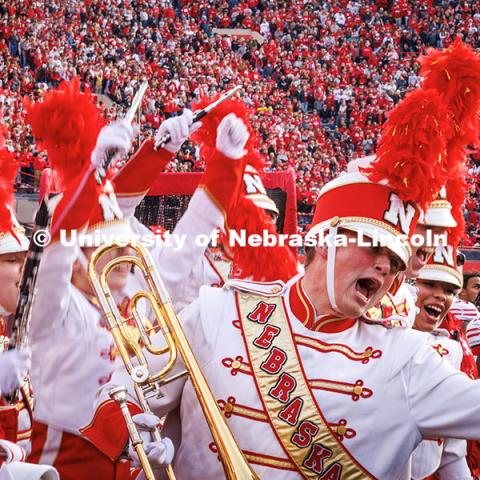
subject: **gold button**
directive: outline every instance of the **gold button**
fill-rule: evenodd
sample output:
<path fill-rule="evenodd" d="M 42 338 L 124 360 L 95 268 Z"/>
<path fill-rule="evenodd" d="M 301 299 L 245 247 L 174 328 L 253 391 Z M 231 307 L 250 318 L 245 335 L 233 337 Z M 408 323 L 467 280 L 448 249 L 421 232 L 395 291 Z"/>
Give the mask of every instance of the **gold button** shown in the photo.
<path fill-rule="evenodd" d="M 236 360 L 234 361 L 233 361 L 231 366 L 232 366 L 233 369 L 239 369 L 241 367 L 241 363 L 237 360 Z"/>
<path fill-rule="evenodd" d="M 340 221 L 340 217 L 336 216 L 334 217 L 330 220 L 330 224 L 333 228 L 334 227 L 338 225 Z"/>
<path fill-rule="evenodd" d="M 363 390 L 363 387 L 356 385 L 358 386 L 355 386 L 353 390 L 354 394 L 358 396 L 362 394 Z"/>
<path fill-rule="evenodd" d="M 281 290 L 281 288 L 277 287 L 273 287 L 271 291 L 275 294 L 280 292 Z"/>
<path fill-rule="evenodd" d="M 231 413 L 233 410 L 233 405 L 230 403 L 226 403 L 225 407 L 224 409 L 225 413 Z"/>
<path fill-rule="evenodd" d="M 340 436 L 344 436 L 346 432 L 347 428 L 345 426 L 341 425 L 340 424 L 337 428 L 337 432 Z"/>

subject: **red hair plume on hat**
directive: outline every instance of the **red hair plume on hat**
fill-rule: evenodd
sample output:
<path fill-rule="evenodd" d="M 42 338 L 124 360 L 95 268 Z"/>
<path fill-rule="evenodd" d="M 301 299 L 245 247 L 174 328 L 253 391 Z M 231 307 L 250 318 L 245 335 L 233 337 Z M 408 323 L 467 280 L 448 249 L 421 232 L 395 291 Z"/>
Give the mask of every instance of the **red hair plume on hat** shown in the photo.
<path fill-rule="evenodd" d="M 295 255 L 289 247 L 277 245 L 272 247 L 261 245 L 255 247 L 249 246 L 241 246 L 236 243 L 231 248 L 233 255 L 233 275 L 237 278 L 249 278 L 255 281 L 268 281 L 281 280 L 286 282 L 297 273 L 297 263 Z M 262 235 L 265 230 L 271 235 L 278 235 L 275 227 L 267 213 L 244 195 L 240 195 L 237 201 L 228 216 L 228 223 L 231 230 L 239 232 L 245 231 L 247 238 L 254 234 Z M 259 152 L 252 146 L 246 156 L 246 164 L 255 167 L 263 182 L 264 178 L 263 169 L 264 162 Z"/>
<path fill-rule="evenodd" d="M 465 232 L 465 219 L 463 214 L 465 198 L 467 189 L 467 184 L 466 180 L 467 170 L 463 165 L 459 167 L 457 174 L 453 176 L 447 181 L 446 185 L 447 199 L 451 203 L 452 207 L 451 213 L 457 224 L 456 227 L 449 229 L 448 234 L 449 243 L 456 247 L 458 246 Z"/>
<path fill-rule="evenodd" d="M 465 225 L 463 214 L 463 205 L 467 187 L 465 178 L 467 174 L 466 165 L 468 147 L 478 145 L 478 137 L 480 130 L 480 57 L 471 47 L 457 38 L 452 45 L 441 51 L 430 49 L 426 55 L 420 59 L 422 66 L 420 72 L 425 78 L 423 84 L 424 88 L 435 89 L 440 95 L 454 124 L 454 128 L 450 137 L 447 142 L 447 158 L 446 167 L 449 177 L 446 187 L 448 199 L 452 205 L 452 214 L 458 225 L 449 232 L 449 239 L 457 246 L 464 233 Z"/>
<path fill-rule="evenodd" d="M 5 140 L 6 128 L 0 123 L 0 190 L 0 232 L 11 232 L 13 235 L 13 226 L 11 212 L 8 206 L 13 201 L 14 182 L 18 169 L 19 165 L 13 154 L 8 151 L 5 147 Z"/>
<path fill-rule="evenodd" d="M 98 135 L 101 129 L 106 123 L 100 112 L 93 95 L 80 92 L 80 80 L 76 78 L 69 82 L 62 82 L 58 90 L 52 90 L 47 92 L 42 102 L 34 104 L 27 98 L 24 99 L 24 105 L 27 111 L 27 117 L 35 136 L 39 140 L 39 144 L 47 151 L 50 166 L 58 172 L 65 183 L 78 174 L 85 163 L 89 161 L 91 153 L 95 146 Z"/>
<path fill-rule="evenodd" d="M 477 143 L 480 126 L 479 112 L 480 108 L 480 56 L 470 47 L 457 38 L 451 46 L 441 51 L 430 49 L 426 55 L 420 59 L 421 65 L 420 74 L 424 77 L 423 88 L 428 89 L 436 89 L 442 96 L 442 100 L 455 123 L 454 135 L 463 143 L 463 147 Z M 450 159 L 453 164 L 452 168 L 455 168 L 455 159 Z"/>
<path fill-rule="evenodd" d="M 231 248 L 233 255 L 233 277 L 238 278 L 247 278 L 257 281 L 273 281 L 278 280 L 287 281 L 297 273 L 297 263 L 294 255 L 288 246 L 278 246 L 271 247 L 262 245 L 254 247 L 250 246 L 241 246 L 236 243 Z M 244 196 L 241 196 L 232 212 L 229 222 L 230 229 L 238 232 L 245 231 L 247 239 L 252 234 L 262 235 L 265 230 L 272 235 L 277 235 L 277 231 L 266 212 Z"/>
<path fill-rule="evenodd" d="M 438 92 L 434 89 L 429 90 L 419 89 L 408 94 L 390 113 L 386 122 L 383 127 L 382 134 L 377 151 L 376 159 L 370 167 L 359 169 L 375 182 L 386 181 L 391 188 L 395 190 L 403 200 L 412 201 L 424 209 L 428 206 L 445 184 L 448 176 L 445 167 L 447 151 L 447 139 L 451 137 L 453 128 L 447 114 L 447 110 L 439 100 Z"/>

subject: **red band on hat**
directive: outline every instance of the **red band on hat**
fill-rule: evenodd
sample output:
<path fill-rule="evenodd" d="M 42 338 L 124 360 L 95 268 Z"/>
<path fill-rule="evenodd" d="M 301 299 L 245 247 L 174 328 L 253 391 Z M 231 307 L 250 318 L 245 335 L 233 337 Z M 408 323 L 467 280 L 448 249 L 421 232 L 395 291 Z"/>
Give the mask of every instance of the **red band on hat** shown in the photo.
<path fill-rule="evenodd" d="M 374 183 L 352 183 L 345 185 L 341 185 L 326 192 L 319 197 L 316 208 L 312 226 L 329 220 L 335 217 L 345 218 L 346 217 L 353 217 L 366 218 L 372 220 L 376 220 L 394 229 L 400 234 L 412 235 L 415 228 L 418 217 L 418 209 L 410 202 L 400 201 L 399 208 L 403 208 L 406 216 L 408 209 L 415 208 L 415 214 L 410 222 L 403 225 L 408 227 L 408 231 L 402 232 L 402 223 L 398 217 L 396 224 L 388 220 L 387 213 L 392 205 L 392 200 L 395 194 L 389 187 Z"/>

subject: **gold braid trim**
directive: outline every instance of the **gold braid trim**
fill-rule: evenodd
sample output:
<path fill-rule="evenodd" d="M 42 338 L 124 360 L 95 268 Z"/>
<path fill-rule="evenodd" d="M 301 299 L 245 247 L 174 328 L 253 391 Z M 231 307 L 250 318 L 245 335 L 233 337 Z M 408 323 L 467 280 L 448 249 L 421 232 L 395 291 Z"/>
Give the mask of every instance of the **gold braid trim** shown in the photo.
<path fill-rule="evenodd" d="M 463 278 L 461 274 L 451 267 L 448 267 L 444 265 L 440 265 L 436 264 L 435 265 L 429 264 L 430 265 L 425 265 L 422 270 L 424 273 L 428 270 L 440 270 L 445 272 L 453 276 L 457 279 L 460 284 L 463 284 Z"/>
<path fill-rule="evenodd" d="M 367 347 L 363 352 L 356 352 L 346 345 L 338 344 L 328 344 L 316 339 L 295 335 L 293 335 L 297 344 L 313 348 L 325 353 L 336 352 L 344 355 L 348 358 L 355 361 L 361 361 L 364 363 L 368 363 L 371 359 L 375 359 L 381 357 L 381 351 L 375 350 L 371 347 Z"/>
<path fill-rule="evenodd" d="M 342 226 L 342 223 L 347 222 L 356 222 L 367 223 L 378 227 L 390 233 L 395 236 L 400 237 L 404 235 L 391 226 L 379 220 L 366 217 L 340 217 L 339 226 Z M 402 246 L 408 250 L 410 257 L 412 254 L 412 250 L 410 245 L 408 241 L 404 241 Z M 349 225 L 344 225 L 346 229 Z M 409 237 L 406 234 L 405 237 Z"/>
<path fill-rule="evenodd" d="M 12 230 L 15 234 L 25 234 L 25 228 L 21 227 L 13 227 Z M 10 230 L 6 232 L 0 232 L 0 240 L 1 240 L 6 237 L 10 236 L 14 237 L 13 236 Z"/>

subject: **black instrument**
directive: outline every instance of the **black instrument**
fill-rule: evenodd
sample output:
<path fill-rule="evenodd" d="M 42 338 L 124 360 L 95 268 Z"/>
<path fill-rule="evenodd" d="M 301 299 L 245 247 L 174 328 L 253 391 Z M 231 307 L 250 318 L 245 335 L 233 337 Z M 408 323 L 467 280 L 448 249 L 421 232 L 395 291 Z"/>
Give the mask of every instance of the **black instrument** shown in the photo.
<path fill-rule="evenodd" d="M 49 242 L 49 235 L 48 230 L 51 216 L 45 199 L 43 199 L 36 214 L 34 229 L 30 241 L 19 290 L 16 311 L 14 316 L 12 332 L 10 340 L 10 348 L 21 348 L 27 345 L 28 333 L 32 306 L 36 290 L 36 283 L 38 271 L 45 244 Z"/>

